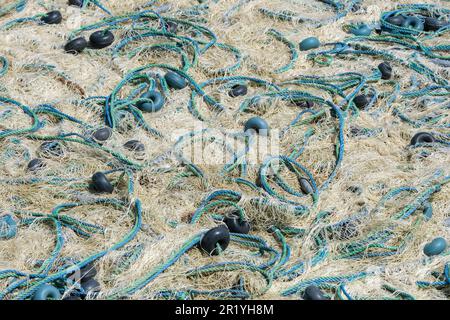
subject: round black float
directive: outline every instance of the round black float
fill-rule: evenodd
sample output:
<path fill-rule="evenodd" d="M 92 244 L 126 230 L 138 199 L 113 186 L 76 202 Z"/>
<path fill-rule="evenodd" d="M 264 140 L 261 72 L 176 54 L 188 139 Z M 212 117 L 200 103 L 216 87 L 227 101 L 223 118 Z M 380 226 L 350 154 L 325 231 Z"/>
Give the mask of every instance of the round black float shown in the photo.
<path fill-rule="evenodd" d="M 205 233 L 200 241 L 200 248 L 210 255 L 219 255 L 218 245 L 220 248 L 223 252 L 228 246 L 230 241 L 230 233 L 228 229 L 225 225 L 221 225 L 212 229 Z"/>
<path fill-rule="evenodd" d="M 327 300 L 327 299 L 323 294 L 321 290 L 316 286 L 312 285 L 310 285 L 305 289 L 303 297 L 306 300 Z"/>
<path fill-rule="evenodd" d="M 413 145 L 425 143 L 433 143 L 435 142 L 435 138 L 430 133 L 424 132 L 419 132 L 412 137 L 411 142 L 410 144 Z"/>
<path fill-rule="evenodd" d="M 151 91 L 146 92 L 139 97 L 142 98 L 150 100 L 149 102 L 142 101 L 137 103 L 136 106 L 141 110 L 147 112 L 156 112 L 160 110 L 161 110 L 164 105 L 165 101 L 164 97 L 160 92 L 153 90 Z"/>
<path fill-rule="evenodd" d="M 269 128 L 269 126 L 267 122 L 263 119 L 259 117 L 253 117 L 246 122 L 244 126 L 244 131 L 246 132 L 250 130 L 250 131 L 254 131 L 259 134 L 263 135 L 267 135 Z"/>

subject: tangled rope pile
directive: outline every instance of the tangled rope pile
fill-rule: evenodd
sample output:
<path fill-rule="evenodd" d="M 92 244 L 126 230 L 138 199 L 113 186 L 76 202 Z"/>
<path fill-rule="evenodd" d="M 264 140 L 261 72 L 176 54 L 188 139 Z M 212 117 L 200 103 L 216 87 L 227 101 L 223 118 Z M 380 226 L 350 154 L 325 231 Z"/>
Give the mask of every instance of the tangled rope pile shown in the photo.
<path fill-rule="evenodd" d="M 0 232 L 0 299 L 240 299 L 265 298 L 320 299 L 449 299 L 450 172 L 450 114 L 449 55 L 450 9 L 440 4 L 387 4 L 383 11 L 369 0 L 317 1 L 288 0 L 184 1 L 145 1 L 136 8 L 120 1 L 81 0 L 77 1 L 20 1 L 7 1 L 0 11 L 0 84 L 0 160 L 2 164 Z M 60 24 L 71 16 L 80 18 L 82 25 Z M 358 15 L 375 16 L 374 21 L 363 23 Z M 262 145 L 276 145 L 277 149 L 263 150 Z M 39 30 L 26 39 L 26 30 Z M 217 153 L 222 162 L 210 162 Z M 247 22 L 249 29 L 236 34 Z M 199 146 L 201 153 L 189 152 Z"/>

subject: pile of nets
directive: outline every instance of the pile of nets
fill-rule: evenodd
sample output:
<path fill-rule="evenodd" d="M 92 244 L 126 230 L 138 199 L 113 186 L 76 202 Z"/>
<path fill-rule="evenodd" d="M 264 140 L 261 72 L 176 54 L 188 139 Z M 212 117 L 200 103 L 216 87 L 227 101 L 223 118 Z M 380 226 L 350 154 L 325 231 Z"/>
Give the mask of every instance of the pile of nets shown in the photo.
<path fill-rule="evenodd" d="M 0 299 L 341 299 L 448 299 L 450 283 L 450 182 L 450 7 L 446 1 L 309 0 L 183 0 L 179 1 L 61 0 L 4 0 L 0 6 L 0 285 Z"/>

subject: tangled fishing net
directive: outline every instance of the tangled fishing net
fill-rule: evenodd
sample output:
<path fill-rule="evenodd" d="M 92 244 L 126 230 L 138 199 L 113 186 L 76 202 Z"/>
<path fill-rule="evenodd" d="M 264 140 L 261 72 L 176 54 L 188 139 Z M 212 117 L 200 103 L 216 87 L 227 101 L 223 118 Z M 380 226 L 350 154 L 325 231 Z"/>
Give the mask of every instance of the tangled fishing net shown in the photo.
<path fill-rule="evenodd" d="M 74 0 L 69 7 L 66 0 L 1 0 L 0 5 L 0 299 L 312 299 L 311 291 L 323 299 L 449 299 L 450 278 L 450 188 L 450 36 L 450 9 L 448 1 L 308 0 L 135 0 Z"/>

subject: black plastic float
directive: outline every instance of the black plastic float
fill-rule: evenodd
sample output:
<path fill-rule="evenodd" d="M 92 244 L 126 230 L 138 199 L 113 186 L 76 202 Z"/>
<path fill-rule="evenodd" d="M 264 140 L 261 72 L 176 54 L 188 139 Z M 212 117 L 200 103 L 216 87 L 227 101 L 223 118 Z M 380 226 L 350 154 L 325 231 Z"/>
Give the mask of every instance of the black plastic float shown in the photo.
<path fill-rule="evenodd" d="M 62 17 L 61 12 L 56 10 L 57 11 L 53 11 L 49 12 L 43 16 L 42 16 L 40 20 L 44 23 L 47 24 L 57 24 L 61 23 L 62 19 Z"/>
<path fill-rule="evenodd" d="M 241 219 L 238 215 L 234 214 L 231 215 L 226 217 L 225 217 L 223 221 L 227 226 L 230 232 L 235 233 L 244 234 L 248 234 L 250 230 L 250 224 L 246 221 Z"/>
<path fill-rule="evenodd" d="M 413 145 L 424 143 L 434 143 L 435 141 L 435 139 L 433 135 L 429 133 L 425 132 L 420 132 L 418 133 L 417 133 L 412 137 L 411 142 L 410 144 Z"/>
<path fill-rule="evenodd" d="M 228 229 L 225 225 L 221 225 L 214 228 L 205 233 L 200 241 L 200 248 L 210 255 L 218 255 L 219 253 L 218 246 L 220 246 L 220 250 L 224 251 L 228 247 L 230 240 L 230 233 Z"/>
<path fill-rule="evenodd" d="M 145 151 L 145 147 L 144 144 L 137 140 L 131 140 L 127 142 L 124 145 L 125 148 L 131 151 L 141 152 Z"/>
<path fill-rule="evenodd" d="M 79 37 L 70 41 L 65 45 L 64 50 L 68 53 L 79 53 L 83 51 L 88 45 L 88 44 L 85 38 L 83 37 Z"/>
<path fill-rule="evenodd" d="M 93 187 L 95 191 L 106 193 L 112 193 L 114 189 L 114 188 L 109 181 L 104 173 L 100 172 L 96 172 L 92 177 Z"/>

